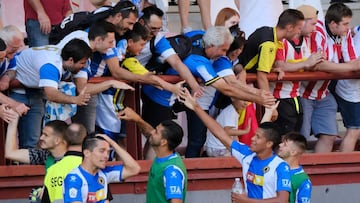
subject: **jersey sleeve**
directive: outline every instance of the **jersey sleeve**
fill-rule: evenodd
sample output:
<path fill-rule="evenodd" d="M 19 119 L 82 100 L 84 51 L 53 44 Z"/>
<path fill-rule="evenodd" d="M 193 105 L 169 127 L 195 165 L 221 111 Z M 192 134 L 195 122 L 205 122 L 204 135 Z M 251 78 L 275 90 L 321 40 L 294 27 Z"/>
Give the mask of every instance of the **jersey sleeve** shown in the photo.
<path fill-rule="evenodd" d="M 158 40 L 155 40 L 155 45 L 154 43 L 155 48 L 155 52 L 159 57 L 160 55 L 160 60 L 163 61 L 165 60 L 172 55 L 176 54 L 175 50 L 174 50 L 170 44 L 170 43 L 166 38 L 165 36 L 160 36 L 162 37 Z"/>
<path fill-rule="evenodd" d="M 118 182 L 122 181 L 122 177 L 123 165 L 115 165 L 113 166 L 108 166 L 102 171 L 106 174 L 109 183 Z"/>
<path fill-rule="evenodd" d="M 64 180 L 63 189 L 63 193 L 64 203 L 77 202 L 83 202 L 82 197 L 82 192 L 81 194 L 82 186 L 82 180 L 78 175 L 74 174 L 68 174 Z"/>
<path fill-rule="evenodd" d="M 122 66 L 123 66 L 131 72 L 135 74 L 142 75 L 146 74 L 149 71 L 134 57 L 129 57 L 131 58 L 127 58 L 123 61 Z"/>
<path fill-rule="evenodd" d="M 281 191 L 286 191 L 290 192 L 291 190 L 291 178 L 290 180 L 291 175 L 290 172 L 290 168 L 286 162 L 281 162 L 283 163 L 280 163 L 276 170 L 277 176 L 277 187 L 276 191 L 278 192 Z"/>
<path fill-rule="evenodd" d="M 102 56 L 103 60 L 107 60 L 114 57 L 118 57 L 118 52 L 116 48 L 114 46 L 113 48 L 109 48 L 104 55 L 103 53 Z"/>
<path fill-rule="evenodd" d="M 231 153 L 233 157 L 237 159 L 242 165 L 243 163 L 243 159 L 247 156 L 253 153 L 248 146 L 244 144 L 237 141 L 233 141 L 230 148 L 231 149 Z"/>
<path fill-rule="evenodd" d="M 304 181 L 299 188 L 296 195 L 297 195 L 296 198 L 297 202 L 295 203 L 310 203 L 311 201 L 312 184 L 310 180 L 308 179 Z"/>
<path fill-rule="evenodd" d="M 224 57 L 220 57 L 213 62 L 213 67 L 215 71 L 219 76 L 219 77 L 223 77 L 231 75 L 235 75 L 232 69 L 233 66 L 232 63 L 229 58 L 222 56 Z"/>
<path fill-rule="evenodd" d="M 170 165 L 172 166 L 168 166 L 165 170 L 164 173 L 165 195 L 167 200 L 174 199 L 183 199 L 183 195 L 185 186 L 185 176 L 181 169 L 174 165 Z"/>
<path fill-rule="evenodd" d="M 276 44 L 273 42 L 268 41 L 268 42 L 263 43 L 260 48 L 258 67 L 257 71 L 261 71 L 267 73 L 269 73 L 270 72 L 272 67 L 275 60 L 276 52 L 277 51 Z"/>
<path fill-rule="evenodd" d="M 58 84 L 60 80 L 60 73 L 58 69 L 53 65 L 49 63 L 45 64 L 40 68 L 40 76 L 39 87 L 53 87 L 57 89 L 58 88 Z"/>

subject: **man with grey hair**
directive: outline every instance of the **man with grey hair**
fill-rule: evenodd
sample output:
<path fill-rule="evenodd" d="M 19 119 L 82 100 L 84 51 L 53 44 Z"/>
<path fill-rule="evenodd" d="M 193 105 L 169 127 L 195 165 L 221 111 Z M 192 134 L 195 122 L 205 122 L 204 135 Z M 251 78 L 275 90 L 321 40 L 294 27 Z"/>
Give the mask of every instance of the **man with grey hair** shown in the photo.
<path fill-rule="evenodd" d="M 194 76 L 201 79 L 201 81 L 205 86 L 204 91 L 204 95 L 199 97 L 198 101 L 203 110 L 209 111 L 214 98 L 216 91 L 219 91 L 225 95 L 239 99 L 243 99 L 256 102 L 260 104 L 274 103 L 273 95 L 267 96 L 256 94 L 250 94 L 243 89 L 241 89 L 237 86 L 232 86 L 223 79 L 224 78 L 219 77 L 213 66 L 213 60 L 225 55 L 231 44 L 234 38 L 231 34 L 228 28 L 221 26 L 217 26 L 211 27 L 203 34 L 203 36 L 199 47 L 194 47 L 194 49 L 199 49 L 202 51 L 197 54 L 192 53 L 182 61 Z M 185 155 L 187 157 L 199 157 L 200 155 L 201 149 L 206 139 L 206 127 L 193 111 L 187 111 L 188 133 L 188 143 Z M 156 88 L 148 87 L 144 91 L 152 92 L 152 99 L 157 103 L 161 105 L 166 101 L 170 100 L 171 93 L 160 90 L 156 90 Z M 164 73 L 168 75 L 176 75 L 177 73 L 174 69 L 170 68 Z M 191 36 L 193 32 L 199 33 L 199 31 L 192 31 L 185 35 Z M 161 112 L 156 112 L 156 109 L 153 109 L 154 115 L 157 115 Z"/>
<path fill-rule="evenodd" d="M 5 56 L 4 60 L 0 62 L 0 91 L 3 91 L 8 89 L 11 80 L 15 78 L 16 70 L 15 72 L 16 61 L 14 56 L 23 45 L 24 36 L 21 32 L 16 26 L 12 25 L 4 26 L 0 31 L 0 38 L 5 42 L 6 46 L 5 52 Z M 0 100 L 2 104 L 0 108 L 0 116 L 6 121 L 8 120 L 2 116 L 4 111 L 4 107 L 9 107 L 13 109 L 20 115 L 26 114 L 29 109 L 25 104 L 16 101 L 8 97 L 0 92 Z"/>

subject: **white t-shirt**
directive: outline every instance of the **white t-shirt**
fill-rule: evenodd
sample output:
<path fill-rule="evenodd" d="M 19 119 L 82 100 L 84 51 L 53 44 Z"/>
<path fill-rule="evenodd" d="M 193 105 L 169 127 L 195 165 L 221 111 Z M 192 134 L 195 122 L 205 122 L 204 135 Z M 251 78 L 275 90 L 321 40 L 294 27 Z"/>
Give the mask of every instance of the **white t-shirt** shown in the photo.
<path fill-rule="evenodd" d="M 239 114 L 238 113 L 234 107 L 233 105 L 229 105 L 221 111 L 216 120 L 222 127 L 227 127 L 225 126 L 232 127 L 233 127 L 237 129 L 238 125 Z M 226 149 L 226 148 L 208 129 L 207 132 L 207 137 L 206 141 L 205 146 L 208 147 L 219 149 Z"/>
<path fill-rule="evenodd" d="M 240 7 L 239 11 L 240 15 L 240 29 L 244 31 L 247 39 L 257 28 L 259 28 L 263 26 L 267 26 L 274 27 L 277 23 L 279 17 L 283 10 L 282 0 L 240 0 Z"/>

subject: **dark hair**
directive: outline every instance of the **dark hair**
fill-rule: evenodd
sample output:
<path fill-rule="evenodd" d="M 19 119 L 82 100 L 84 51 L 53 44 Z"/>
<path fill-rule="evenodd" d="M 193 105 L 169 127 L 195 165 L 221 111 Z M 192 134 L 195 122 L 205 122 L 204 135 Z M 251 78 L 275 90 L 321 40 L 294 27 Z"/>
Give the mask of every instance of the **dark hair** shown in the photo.
<path fill-rule="evenodd" d="M 263 130 L 267 141 L 269 141 L 273 142 L 272 150 L 276 150 L 281 141 L 281 137 L 279 131 L 279 127 L 275 123 L 269 122 L 264 122 L 260 124 L 259 124 L 258 128 L 260 128 Z"/>
<path fill-rule="evenodd" d="M 103 40 L 104 39 L 107 37 L 108 33 L 115 33 L 116 31 L 114 24 L 104 21 L 97 21 L 90 26 L 88 36 L 89 40 L 94 40 L 95 38 L 100 36 Z"/>
<path fill-rule="evenodd" d="M 47 122 L 44 126 L 51 127 L 56 134 L 60 134 L 62 138 L 63 137 L 64 138 L 67 127 L 68 129 L 68 124 L 66 122 L 59 120 L 54 120 Z"/>
<path fill-rule="evenodd" d="M 68 144 L 69 146 L 74 145 L 80 145 L 84 142 L 83 141 L 87 134 L 86 128 L 81 124 L 77 123 L 71 123 L 66 130 L 64 138 Z"/>
<path fill-rule="evenodd" d="M 288 25 L 295 25 L 300 21 L 305 19 L 305 18 L 302 12 L 298 10 L 294 9 L 285 9 L 280 15 L 278 19 L 278 21 L 277 26 L 283 29 Z"/>
<path fill-rule="evenodd" d="M 5 51 L 7 47 L 5 42 L 1 37 L 0 39 L 0 51 Z"/>
<path fill-rule="evenodd" d="M 149 6 L 147 7 L 142 10 L 143 14 L 140 19 L 142 19 L 147 23 L 149 22 L 152 15 L 155 15 L 159 17 L 160 18 L 162 18 L 164 14 L 164 12 L 160 9 L 154 6 Z"/>
<path fill-rule="evenodd" d="M 162 133 L 161 131 L 162 137 L 162 138 L 166 139 L 168 143 L 168 149 L 172 151 L 179 145 L 181 144 L 183 136 L 183 130 L 181 126 L 175 122 L 171 120 L 165 120 L 167 121 L 163 121 L 159 124 L 163 127 Z"/>
<path fill-rule="evenodd" d="M 307 141 L 305 137 L 300 133 L 296 132 L 289 132 L 284 135 L 283 134 L 282 140 L 285 141 L 293 141 L 293 142 L 301 151 L 301 153 L 305 151 L 307 148 Z"/>
<path fill-rule="evenodd" d="M 349 7 L 342 3 L 334 3 L 330 5 L 327 11 L 325 16 L 325 20 L 326 24 L 331 23 L 329 22 L 333 21 L 336 23 L 340 23 L 338 22 L 342 21 L 342 18 L 347 17 L 352 17 L 352 11 Z"/>
<path fill-rule="evenodd" d="M 142 25 L 138 22 L 137 21 L 134 25 L 133 29 L 131 30 L 126 31 L 123 37 L 123 38 L 127 40 L 131 39 L 135 42 L 139 41 L 140 39 L 147 40 L 149 35 L 149 31 Z"/>
<path fill-rule="evenodd" d="M 99 136 L 97 136 L 97 133 L 93 132 L 89 134 L 88 134 L 83 141 L 82 146 L 82 152 L 84 152 L 84 150 L 94 151 L 92 150 L 96 147 L 97 147 L 98 142 L 99 140 L 106 141 L 103 137 Z"/>
<path fill-rule="evenodd" d="M 119 1 L 115 6 L 114 5 L 112 10 L 111 8 L 110 14 L 111 16 L 115 16 L 116 14 L 121 13 L 122 18 L 128 18 L 131 12 L 132 13 L 137 17 L 139 12 L 136 6 L 130 1 Z"/>
<path fill-rule="evenodd" d="M 230 46 L 229 50 L 227 51 L 227 55 L 228 54 L 233 51 L 237 49 L 242 48 L 245 46 L 246 39 L 245 38 L 245 33 L 238 28 L 238 25 L 235 25 L 229 28 L 229 29 L 234 38 L 234 40 Z"/>
<path fill-rule="evenodd" d="M 86 58 L 90 58 L 92 55 L 92 51 L 91 49 L 86 42 L 80 39 L 72 39 L 64 46 L 61 52 L 61 55 L 62 59 L 66 61 L 67 60 L 71 57 L 72 57 L 75 63 L 82 59 Z"/>

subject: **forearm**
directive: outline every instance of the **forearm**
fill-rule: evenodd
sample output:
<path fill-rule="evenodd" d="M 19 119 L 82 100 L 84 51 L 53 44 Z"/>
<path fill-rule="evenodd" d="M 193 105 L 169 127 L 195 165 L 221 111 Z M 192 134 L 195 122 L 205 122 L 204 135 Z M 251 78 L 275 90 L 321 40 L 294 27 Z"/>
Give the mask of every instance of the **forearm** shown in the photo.
<path fill-rule="evenodd" d="M 192 90 L 197 90 L 199 87 L 199 85 L 192 73 L 190 72 L 189 68 L 182 63 L 178 63 L 174 68 L 179 74 L 181 77 L 181 78 L 185 80 Z"/>
<path fill-rule="evenodd" d="M 227 134 L 231 136 L 238 136 L 243 135 L 249 132 L 246 130 L 239 130 L 233 127 L 226 127 L 224 128 Z"/>
<path fill-rule="evenodd" d="M 269 91 L 270 87 L 269 89 L 269 83 L 267 77 L 267 73 L 259 71 L 258 70 L 257 77 L 257 84 L 259 89 L 261 89 Z"/>
<path fill-rule="evenodd" d="M 45 10 L 40 0 L 26 0 L 28 1 L 30 5 L 38 15 L 41 14 L 46 14 Z"/>
<path fill-rule="evenodd" d="M 356 71 L 360 68 L 356 66 L 356 63 L 346 62 L 348 63 L 336 63 L 328 61 L 324 61 L 316 65 L 314 69 L 312 70 L 317 71 L 322 71 L 334 73 L 339 73 L 343 72 Z"/>
<path fill-rule="evenodd" d="M 308 66 L 306 62 L 306 61 L 294 63 L 292 63 L 281 61 L 276 61 L 275 63 L 275 67 L 280 68 L 284 71 L 289 72 L 294 72 L 298 71 L 302 69 L 308 68 Z"/>
<path fill-rule="evenodd" d="M 151 132 L 155 129 L 153 127 L 141 118 L 139 118 L 139 119 L 135 121 L 137 125 L 141 130 L 141 131 L 146 138 L 149 138 L 151 136 Z"/>
<path fill-rule="evenodd" d="M 44 89 L 47 100 L 58 103 L 69 104 L 77 104 L 77 101 L 75 96 L 73 96 L 67 95 L 63 93 L 52 87 L 45 87 Z"/>
<path fill-rule="evenodd" d="M 139 173 L 140 169 L 140 166 L 132 156 L 125 150 L 119 146 L 116 142 L 111 139 L 110 139 L 108 140 L 107 140 L 113 148 L 118 156 L 120 157 L 124 165 L 123 173 L 122 175 L 122 179 L 125 179 L 138 173 Z"/>

